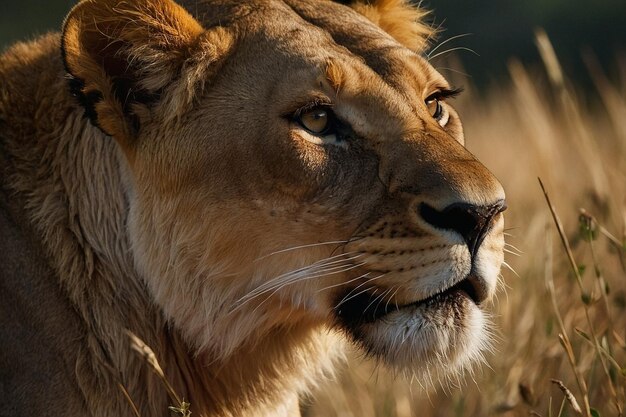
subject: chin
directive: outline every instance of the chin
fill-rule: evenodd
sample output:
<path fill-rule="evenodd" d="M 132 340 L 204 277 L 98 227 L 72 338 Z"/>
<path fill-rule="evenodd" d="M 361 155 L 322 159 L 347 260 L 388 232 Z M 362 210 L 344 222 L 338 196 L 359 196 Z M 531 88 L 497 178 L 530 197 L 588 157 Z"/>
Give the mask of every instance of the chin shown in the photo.
<path fill-rule="evenodd" d="M 422 300 L 403 305 L 383 301 L 374 293 L 365 293 L 350 297 L 344 296 L 335 309 L 335 314 L 339 327 L 359 346 L 369 355 L 384 363 L 397 372 L 418 376 L 418 380 L 424 385 L 432 385 L 435 381 L 455 377 L 471 369 L 473 365 L 484 361 L 483 353 L 491 349 L 492 338 L 489 322 L 481 306 L 485 300 L 478 295 L 470 276 L 452 287 Z"/>

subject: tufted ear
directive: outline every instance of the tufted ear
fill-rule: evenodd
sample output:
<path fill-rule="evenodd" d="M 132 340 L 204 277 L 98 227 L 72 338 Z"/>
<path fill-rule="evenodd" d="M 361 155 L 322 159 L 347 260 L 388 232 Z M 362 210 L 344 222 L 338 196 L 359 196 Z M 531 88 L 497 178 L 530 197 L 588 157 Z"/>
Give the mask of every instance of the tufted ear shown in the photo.
<path fill-rule="evenodd" d="M 344 0 L 342 3 L 349 3 L 350 6 L 376 24 L 405 46 L 417 52 L 422 52 L 426 49 L 428 42 L 434 34 L 434 29 L 430 26 L 424 23 L 424 19 L 429 13 L 415 5 L 409 0 L 353 0 L 348 2 Z"/>
<path fill-rule="evenodd" d="M 190 95 L 194 88 L 192 84 L 202 77 L 210 64 L 216 62 L 225 52 L 232 40 L 221 28 L 204 31 L 200 24 L 181 7 L 170 0 L 83 0 L 73 8 L 64 23 L 62 42 L 63 57 L 66 69 L 70 76 L 72 89 L 86 109 L 86 113 L 93 123 L 124 145 L 129 145 L 138 132 L 142 117 L 153 103 L 168 101 L 171 113 L 191 99 Z M 172 97 L 174 85 L 178 93 L 187 92 L 186 96 Z M 193 64 L 197 65 L 192 70 L 188 67 Z M 189 72 L 185 78 L 181 71 Z"/>

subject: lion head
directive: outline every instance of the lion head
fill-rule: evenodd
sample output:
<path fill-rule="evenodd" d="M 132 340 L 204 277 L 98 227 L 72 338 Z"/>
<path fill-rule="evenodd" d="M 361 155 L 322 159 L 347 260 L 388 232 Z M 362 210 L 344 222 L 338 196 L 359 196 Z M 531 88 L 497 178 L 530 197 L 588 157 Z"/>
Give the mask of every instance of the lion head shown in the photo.
<path fill-rule="evenodd" d="M 430 31 L 416 20 L 423 13 L 400 0 L 345 5 L 325 0 L 203 1 L 189 5 L 196 18 L 170 0 L 87 0 L 76 5 L 64 24 L 63 56 L 73 89 L 92 121 L 115 140 L 121 150 L 129 209 L 128 233 L 135 265 L 156 303 L 196 352 L 220 360 L 273 334 L 274 329 L 297 329 L 302 332 L 336 329 L 372 355 L 397 369 L 459 369 L 476 359 L 489 340 L 483 306 L 494 293 L 503 257 L 503 214 L 506 197 L 497 179 L 465 148 L 461 123 L 449 100 L 458 93 L 420 54 Z"/>

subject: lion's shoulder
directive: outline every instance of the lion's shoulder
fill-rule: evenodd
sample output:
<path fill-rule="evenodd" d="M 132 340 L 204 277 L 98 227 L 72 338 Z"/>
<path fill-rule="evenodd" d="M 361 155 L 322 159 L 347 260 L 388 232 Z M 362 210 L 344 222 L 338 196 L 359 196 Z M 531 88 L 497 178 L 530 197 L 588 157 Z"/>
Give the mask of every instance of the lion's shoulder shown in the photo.
<path fill-rule="evenodd" d="M 79 349 L 78 342 L 81 338 L 80 325 L 75 313 L 67 303 L 54 277 L 54 272 L 46 262 L 46 257 L 29 225 L 18 198 L 12 193 L 0 188 L 0 289 L 0 407 L 4 410 L 19 410 L 18 415 L 86 415 L 82 398 L 74 377 L 74 367 L 70 364 L 76 362 Z M 0 149 L 0 163 L 4 168 L 6 161 Z"/>

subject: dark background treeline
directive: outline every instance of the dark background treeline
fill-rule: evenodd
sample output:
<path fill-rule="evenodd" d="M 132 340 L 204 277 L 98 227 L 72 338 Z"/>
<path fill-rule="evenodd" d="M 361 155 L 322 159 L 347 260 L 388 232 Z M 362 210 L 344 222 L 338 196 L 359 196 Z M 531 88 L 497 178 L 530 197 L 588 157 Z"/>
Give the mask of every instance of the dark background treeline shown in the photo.
<path fill-rule="evenodd" d="M 506 74 L 506 63 L 512 57 L 517 57 L 527 64 L 532 64 L 539 59 L 534 42 L 534 29 L 541 27 L 546 30 L 568 75 L 579 83 L 588 84 L 587 73 L 581 61 L 582 50 L 592 51 L 609 72 L 621 60 L 626 61 L 626 0 L 596 0 L 592 1 L 572 0 L 424 0 L 421 5 L 433 10 L 432 19 L 434 25 L 443 28 L 438 37 L 438 43 L 457 35 L 466 35 L 442 45 L 435 53 L 442 52 L 450 48 L 467 48 L 473 50 L 476 54 L 463 50 L 456 51 L 467 72 L 478 85 L 483 85 Z M 65 14 L 75 2 L 71 0 L 22 0 L 18 1 L 0 0 L 0 49 L 17 40 L 29 38 L 59 28 Z"/>
<path fill-rule="evenodd" d="M 441 48 L 460 46 L 470 48 L 480 56 L 461 51 L 460 56 L 468 73 L 480 84 L 505 75 L 507 61 L 512 57 L 518 57 L 524 64 L 531 65 L 540 60 L 534 41 L 534 31 L 539 28 L 545 29 L 568 76 L 580 84 L 589 86 L 590 82 L 587 70 L 583 64 L 581 56 L 583 52 L 591 53 L 597 57 L 604 68 L 611 72 L 620 60 L 626 66 L 626 0 L 427 0 L 422 3 L 434 11 L 435 22 L 442 24 L 444 30 L 439 37 L 440 41 L 459 34 L 471 34 Z"/>

